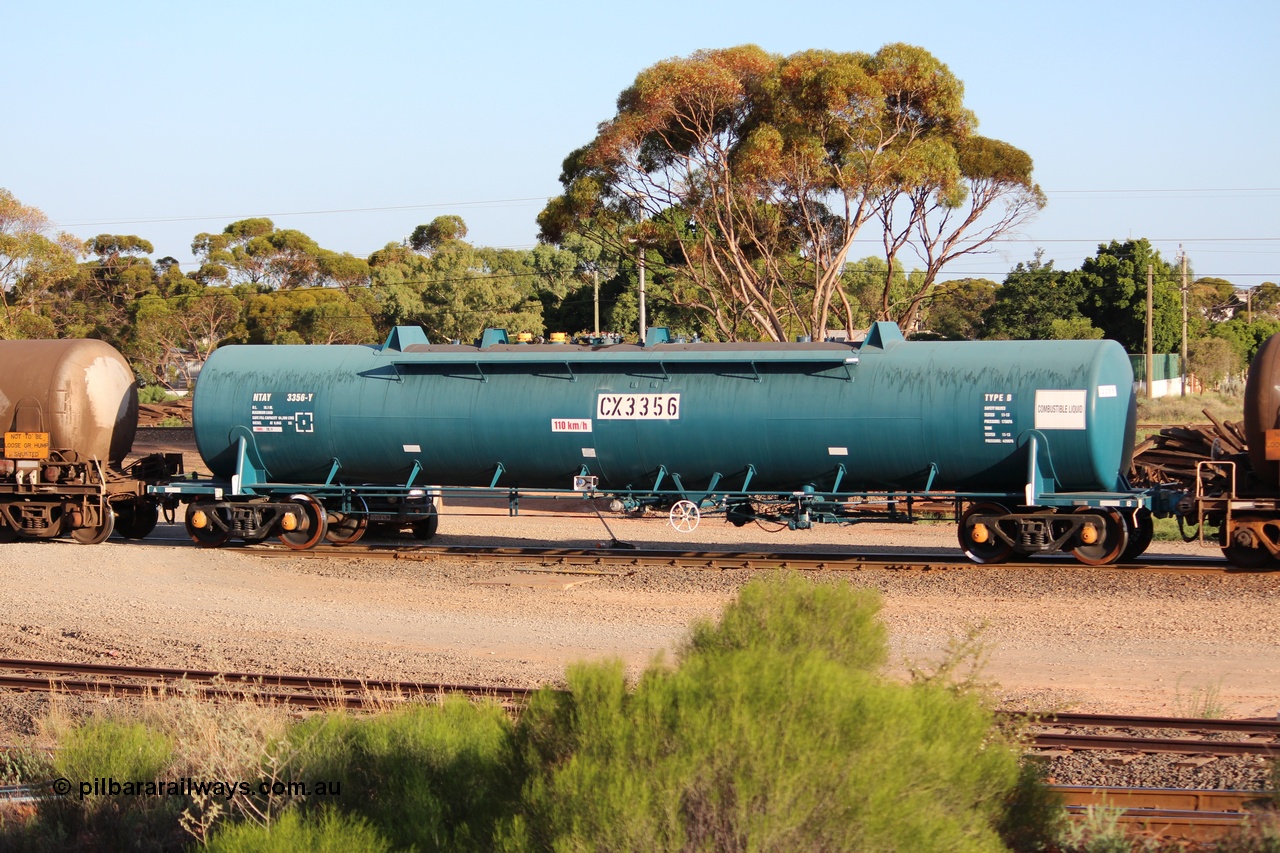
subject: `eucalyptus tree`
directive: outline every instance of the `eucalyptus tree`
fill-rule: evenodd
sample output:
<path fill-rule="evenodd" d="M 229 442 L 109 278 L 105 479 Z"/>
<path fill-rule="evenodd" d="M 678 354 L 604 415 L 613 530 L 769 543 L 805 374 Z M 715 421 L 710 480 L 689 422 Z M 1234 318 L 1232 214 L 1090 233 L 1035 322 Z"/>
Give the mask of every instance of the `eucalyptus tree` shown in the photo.
<path fill-rule="evenodd" d="M 134 302 L 142 296 L 157 292 L 159 276 L 148 255 L 155 250 L 151 242 L 136 235 L 100 234 L 85 242 L 85 248 L 91 259 L 82 264 L 71 303 L 65 307 L 69 315 L 77 316 L 86 329 L 67 329 L 81 335 L 90 335 L 106 340 L 129 355 L 129 343 L 135 331 L 130 327 Z"/>
<path fill-rule="evenodd" d="M 44 304 L 51 293 L 75 278 L 77 260 L 84 250 L 81 242 L 70 234 L 54 231 L 48 218 L 38 208 L 22 204 L 10 191 L 0 186 L 0 308 L 3 312 L 0 337 L 22 337 L 51 336 L 56 327 L 43 311 Z"/>
<path fill-rule="evenodd" d="M 929 298 L 944 266 L 963 256 L 985 252 L 1004 235 L 1020 227 L 1043 208 L 1046 202 L 1043 192 L 1031 177 L 1033 165 L 1029 155 L 1008 143 L 974 134 L 956 143 L 921 146 L 921 154 L 911 166 L 913 174 L 883 194 L 876 207 L 881 226 L 886 258 L 891 271 L 899 266 L 898 257 L 908 248 L 925 267 L 899 309 L 891 302 L 891 287 L 885 284 L 878 318 L 896 320 L 905 328 L 911 327 L 923 303 Z"/>
<path fill-rule="evenodd" d="M 949 281 L 936 285 L 923 304 L 925 327 L 943 339 L 954 340 L 974 340 L 982 338 L 986 330 L 984 315 L 994 305 L 999 285 L 991 280 L 979 278 L 963 278 Z"/>
<path fill-rule="evenodd" d="M 539 217 L 542 239 L 558 243 L 572 232 L 589 232 L 618 246 L 656 247 L 661 261 L 676 271 L 669 299 L 704 312 L 722 337 L 785 340 L 791 333 L 822 334 L 835 315 L 851 327 L 857 310 L 841 288 L 841 275 L 856 237 L 871 222 L 900 235 L 885 244 L 888 267 L 877 316 L 895 319 L 918 310 L 919 299 L 906 301 L 900 313 L 891 300 L 892 262 L 908 242 L 927 263 L 922 287 L 927 290 L 943 266 L 961 253 L 981 248 L 1040 208 L 1043 198 L 1030 179 L 1030 158 L 1007 144 L 974 136 L 976 118 L 963 104 L 963 86 L 944 64 L 922 48 L 891 43 L 873 54 L 806 51 L 780 58 L 750 44 L 663 61 L 641 72 L 618 99 L 616 116 L 602 124 L 594 140 L 567 157 L 561 177 L 565 193 L 550 202 Z"/>
<path fill-rule="evenodd" d="M 321 286 L 337 286 L 348 289 L 369 284 L 369 269 L 365 261 L 348 253 L 338 253 L 324 249 L 305 233 L 290 229 L 277 229 L 269 218 L 251 218 L 230 223 L 219 233 L 200 233 L 193 239 L 191 250 L 202 264 L 194 277 L 206 283 L 255 284 L 274 289 Z"/>
<path fill-rule="evenodd" d="M 459 216 L 443 216 L 417 228 L 406 244 L 391 244 L 369 256 L 373 288 L 383 306 L 385 319 L 422 324 L 431 340 L 473 340 L 488 326 L 503 327 L 514 333 L 525 331 L 540 335 L 545 329 L 538 294 L 538 274 L 528 252 L 477 247 L 464 240 L 466 225 Z"/>
<path fill-rule="evenodd" d="M 178 284 L 171 279 L 166 294 L 152 293 L 140 297 L 131 308 L 133 333 L 126 354 L 143 378 L 171 387 L 191 384 L 193 365 L 202 363 L 223 340 L 233 335 L 241 319 L 242 304 L 228 287 L 202 285 L 189 278 Z"/>

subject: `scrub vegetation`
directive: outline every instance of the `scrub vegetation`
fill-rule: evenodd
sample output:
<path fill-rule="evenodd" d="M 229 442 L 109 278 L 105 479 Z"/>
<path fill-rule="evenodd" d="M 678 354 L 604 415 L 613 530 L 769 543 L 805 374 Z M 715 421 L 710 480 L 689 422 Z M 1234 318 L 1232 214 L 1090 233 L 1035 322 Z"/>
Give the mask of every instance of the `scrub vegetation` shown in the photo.
<path fill-rule="evenodd" d="M 876 591 L 785 576 L 748 584 L 719 621 L 697 624 L 674 661 L 656 660 L 633 685 L 618 662 L 583 663 L 567 671 L 567 689 L 540 691 L 516 719 L 496 705 L 451 699 L 360 716 L 334 710 L 296 723 L 275 709 L 174 699 L 152 702 L 131 719 L 107 715 L 73 723 L 57 712 L 45 723 L 58 744 L 51 760 L 28 755 L 5 766 L 13 781 L 69 780 L 68 795 L 42 797 L 32 816 L 0 811 L 0 847 L 9 850 L 264 850 L 575 851 L 580 850 L 957 851 L 1122 849 L 1113 830 L 1099 824 L 1066 831 L 1060 809 L 1032 765 L 1021 762 L 1017 734 L 998 730 L 985 692 L 962 661 L 945 660 L 913 671 L 908 684 L 881 675 L 888 649 Z M 166 796 L 139 794 L 147 784 L 180 786 Z M 976 646 L 958 643 L 954 655 L 973 658 Z"/>
<path fill-rule="evenodd" d="M 1142 396 L 1137 397 L 1138 413 L 1138 422 L 1142 424 L 1159 424 L 1168 425 L 1209 423 L 1203 411 L 1208 410 L 1213 416 L 1223 421 L 1239 421 L 1243 419 L 1243 397 L 1239 394 L 1232 396 L 1215 392 L 1208 392 L 1203 394 L 1175 395 L 1150 399 Z"/>

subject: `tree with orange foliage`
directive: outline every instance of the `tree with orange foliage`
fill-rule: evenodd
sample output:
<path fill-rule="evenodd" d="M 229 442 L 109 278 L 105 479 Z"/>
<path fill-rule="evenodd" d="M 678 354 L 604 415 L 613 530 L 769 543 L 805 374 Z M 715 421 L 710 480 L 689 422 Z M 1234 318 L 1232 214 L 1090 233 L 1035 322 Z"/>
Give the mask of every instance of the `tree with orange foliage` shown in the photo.
<path fill-rule="evenodd" d="M 873 54 L 807 51 L 780 58 L 752 45 L 702 52 L 650 66 L 619 96 L 617 116 L 601 125 L 595 139 L 566 158 L 561 179 L 566 192 L 549 203 L 539 218 L 542 240 L 558 244 L 568 232 L 588 232 L 621 248 L 631 242 L 658 251 L 671 274 L 667 299 L 705 312 L 724 339 L 786 340 L 796 332 L 821 337 L 834 320 L 852 329 L 856 311 L 840 280 L 854 240 L 869 222 L 882 229 L 889 268 L 879 314 L 881 319 L 911 319 L 943 266 L 966 252 L 978 250 L 1043 206 L 1043 195 L 1030 179 L 1031 159 L 1011 145 L 975 136 L 976 118 L 963 105 L 963 85 L 925 49 L 892 43 Z M 889 285 L 899 253 L 909 246 L 926 262 L 923 290 L 900 305 L 889 301 Z"/>

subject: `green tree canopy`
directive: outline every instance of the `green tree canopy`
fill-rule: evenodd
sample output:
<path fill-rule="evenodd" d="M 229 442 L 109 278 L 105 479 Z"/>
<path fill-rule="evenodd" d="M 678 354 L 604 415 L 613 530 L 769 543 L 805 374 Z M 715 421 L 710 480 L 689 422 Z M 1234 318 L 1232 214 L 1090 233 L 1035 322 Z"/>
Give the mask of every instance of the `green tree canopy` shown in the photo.
<path fill-rule="evenodd" d="M 427 252 L 434 251 L 450 241 L 463 240 L 467 235 L 467 228 L 463 219 L 455 215 L 446 215 L 435 218 L 431 223 L 417 226 L 412 233 L 408 241 L 410 247 L 419 252 Z"/>
<path fill-rule="evenodd" d="M 1131 353 L 1139 354 L 1146 351 L 1146 308 L 1148 267 L 1153 268 L 1153 351 L 1157 353 L 1179 352 L 1181 339 L 1181 272 L 1161 258 L 1146 239 L 1132 240 L 1099 245 L 1096 256 L 1084 260 L 1080 272 L 1084 294 L 1080 306 L 1081 312 L 1098 328 L 1102 329 L 1106 338 L 1117 340 Z"/>
<path fill-rule="evenodd" d="M 1244 311 L 1245 302 L 1231 282 L 1217 277 L 1201 277 L 1190 283 L 1188 295 L 1188 306 L 1189 314 L 1200 321 L 1220 322 L 1230 318 L 1238 311 Z M 1198 321 L 1197 325 L 1204 325 Z"/>
<path fill-rule="evenodd" d="M 1267 281 L 1252 289 L 1251 293 L 1241 294 L 1241 298 L 1245 299 L 1248 307 L 1256 315 L 1265 315 L 1275 318 L 1280 311 L 1280 286 L 1273 282 Z"/>
<path fill-rule="evenodd" d="M 994 304 L 984 313 L 985 336 L 990 339 L 1037 340 L 1055 339 L 1054 320 L 1075 320 L 1074 329 L 1083 329 L 1078 320 L 1088 321 L 1080 309 L 1084 296 L 1083 282 L 1078 272 L 1054 270 L 1052 260 L 1044 262 L 1042 252 L 1037 251 L 1034 260 L 1025 264 L 1020 262 L 997 289 Z"/>
<path fill-rule="evenodd" d="M 1221 337 L 1209 336 L 1191 342 L 1189 346 L 1188 359 L 1188 369 L 1200 379 L 1206 387 L 1215 386 L 1224 378 L 1240 369 L 1240 357 L 1233 343 Z"/>
<path fill-rule="evenodd" d="M 458 217 L 441 217 L 415 231 L 429 236 L 416 241 L 430 254 L 420 254 L 410 245 L 390 244 L 369 257 L 373 284 L 387 320 L 422 324 L 431 340 L 474 340 L 489 326 L 503 327 L 512 333 L 543 334 L 542 304 L 537 295 L 544 286 L 528 252 L 475 247 L 455 235 L 466 234 L 465 223 Z"/>
<path fill-rule="evenodd" d="M 877 317 L 912 318 L 924 294 L 916 293 L 894 314 L 893 271 L 898 254 L 908 244 L 927 264 L 919 286 L 925 292 L 946 263 L 981 246 L 1038 209 L 1044 199 L 1030 179 L 1030 158 L 1007 144 L 974 136 L 975 118 L 963 104 L 963 86 L 945 65 L 920 47 L 890 43 L 874 54 L 807 51 L 780 58 L 752 45 L 700 52 L 650 66 L 619 96 L 617 116 L 602 125 L 595 140 L 567 157 L 561 179 L 566 190 L 539 215 L 543 240 L 559 243 L 570 232 L 589 232 L 622 246 L 628 239 L 660 248 L 662 260 L 676 270 L 669 299 L 703 313 L 724 338 L 786 339 L 794 332 L 821 336 L 837 312 L 841 325 L 853 326 L 856 305 L 844 299 L 841 279 L 851 246 L 864 225 L 878 218 L 887 230 L 886 274 Z"/>
<path fill-rule="evenodd" d="M 37 208 L 23 204 L 5 188 L 0 187 L 0 311 L 0 337 L 51 337 L 56 326 L 46 312 L 44 304 L 54 292 L 69 285 L 76 275 L 76 262 L 83 249 L 79 240 L 66 233 L 54 233 L 46 216 Z"/>
<path fill-rule="evenodd" d="M 257 292 L 250 286 L 242 285 L 235 289 L 244 306 L 242 324 L 232 335 L 238 342 L 261 344 L 353 344 L 370 342 L 379 336 L 365 302 L 341 290 L 330 288 L 297 288 L 280 291 Z"/>
<path fill-rule="evenodd" d="M 136 331 L 131 322 L 135 300 L 158 291 L 159 275 L 146 255 L 155 250 L 150 242 L 136 235 L 99 234 L 84 245 L 93 258 L 81 265 L 68 313 L 78 317 L 83 328 L 78 335 L 98 337 L 111 343 L 126 353 L 130 352 Z"/>
<path fill-rule="evenodd" d="M 274 289 L 336 285 L 345 288 L 368 284 L 370 271 L 365 261 L 347 253 L 336 253 L 322 248 L 301 230 L 277 229 L 269 218 L 252 218 L 231 223 L 219 234 L 201 233 L 193 239 L 191 250 L 202 263 L 194 278 L 204 283 L 241 284 L 258 284 Z"/>
<path fill-rule="evenodd" d="M 935 288 L 924 308 L 925 327 L 946 340 L 972 340 L 984 337 L 986 329 L 984 314 L 994 305 L 999 286 L 996 282 L 985 279 L 964 278 L 945 282 Z"/>
<path fill-rule="evenodd" d="M 1280 332 L 1280 321 L 1269 318 L 1258 318 L 1250 325 L 1242 315 L 1229 320 L 1215 325 L 1210 329 L 1210 335 L 1227 341 L 1231 345 L 1239 365 L 1249 365 L 1263 343 L 1272 335 Z"/>

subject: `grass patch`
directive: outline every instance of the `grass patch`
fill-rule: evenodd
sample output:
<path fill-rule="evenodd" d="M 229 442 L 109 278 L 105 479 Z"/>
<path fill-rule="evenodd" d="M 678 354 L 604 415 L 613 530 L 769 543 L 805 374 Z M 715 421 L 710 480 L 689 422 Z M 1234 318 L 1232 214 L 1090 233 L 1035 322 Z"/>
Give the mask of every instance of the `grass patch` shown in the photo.
<path fill-rule="evenodd" d="M 54 777 L 50 756 L 23 746 L 17 746 L 0 753 L 0 785 L 27 785 L 42 782 Z"/>
<path fill-rule="evenodd" d="M 1153 541 L 1183 541 L 1183 536 L 1177 519 L 1173 517 L 1166 518 L 1153 518 Z"/>
<path fill-rule="evenodd" d="M 1134 849 L 1134 841 L 1130 839 L 1120 819 L 1124 813 L 1124 808 L 1105 805 L 1089 805 L 1080 819 L 1066 824 L 1060 841 L 1065 850 L 1082 853 L 1131 853 Z"/>
<path fill-rule="evenodd" d="M 1243 397 L 1228 396 L 1215 392 L 1208 392 L 1201 394 L 1192 394 L 1185 397 L 1175 395 L 1150 399 L 1142 397 L 1137 398 L 1137 419 L 1139 423 L 1151 423 L 1167 425 L 1208 422 L 1202 410 L 1207 409 L 1220 420 L 1239 421 L 1243 419 Z"/>
<path fill-rule="evenodd" d="M 1217 682 L 1190 689 L 1184 693 L 1182 686 L 1182 680 L 1180 676 L 1176 683 L 1173 703 L 1175 716 L 1192 718 L 1215 719 L 1225 716 L 1226 708 L 1220 699 L 1221 689 L 1221 678 Z"/>
<path fill-rule="evenodd" d="M 1190 541 L 1199 541 L 1196 519 L 1194 515 L 1184 519 L 1180 527 L 1177 517 L 1153 518 L 1153 541 L 1186 541 L 1184 534 L 1192 537 Z M 1220 532 L 1219 528 L 1211 524 L 1206 523 L 1203 539 L 1207 543 L 1216 543 Z M 1206 552 L 1217 545 L 1204 545 Z"/>
<path fill-rule="evenodd" d="M 148 385 L 138 388 L 138 398 L 140 403 L 145 404 L 154 404 L 172 402 L 180 399 L 180 397 L 167 391 L 164 387 L 157 385 Z"/>
<path fill-rule="evenodd" d="M 185 850 L 194 839 L 204 843 L 219 824 L 243 823 L 265 825 L 288 804 L 288 797 L 162 794 L 136 796 L 139 786 L 193 780 L 201 782 L 270 780 L 281 765 L 281 745 L 288 726 L 285 710 L 247 702 L 214 704 L 182 693 L 181 688 L 174 693 L 88 719 L 71 719 L 57 702 L 41 724 L 42 736 L 58 744 L 50 760 L 38 754 L 20 753 L 6 773 L 24 783 L 43 782 L 62 777 L 71 783 L 70 795 L 40 799 L 33 819 L 0 821 L 0 850 Z M 81 796 L 81 783 L 89 785 L 88 795 Z"/>

